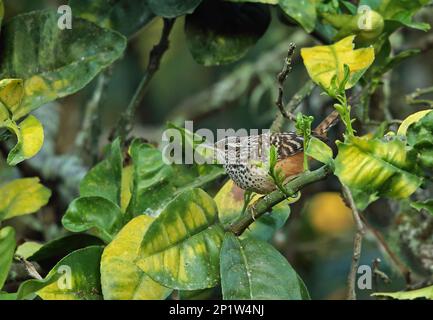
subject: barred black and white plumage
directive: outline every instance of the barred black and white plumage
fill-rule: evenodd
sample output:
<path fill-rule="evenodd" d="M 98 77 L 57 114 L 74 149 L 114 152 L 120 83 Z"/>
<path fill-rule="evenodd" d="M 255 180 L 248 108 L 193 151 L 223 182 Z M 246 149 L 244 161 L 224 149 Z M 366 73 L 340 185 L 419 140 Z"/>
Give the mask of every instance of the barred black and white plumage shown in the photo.
<path fill-rule="evenodd" d="M 278 154 L 276 169 L 278 169 L 285 175 L 286 181 L 291 179 L 304 171 L 303 163 L 304 157 L 303 152 L 304 138 L 293 132 L 286 132 L 284 133 L 265 133 L 260 135 L 228 137 L 217 142 L 215 146 L 217 153 L 218 162 L 223 164 L 227 173 L 234 182 L 241 188 L 247 191 L 252 191 L 261 194 L 266 194 L 276 189 L 276 186 L 273 180 L 269 175 L 269 161 L 270 145 L 275 146 Z M 338 112 L 334 111 L 327 117 L 313 130 L 312 134 L 320 139 L 326 140 L 327 131 L 338 122 Z"/>
<path fill-rule="evenodd" d="M 216 147 L 219 153 L 219 162 L 223 164 L 227 173 L 234 182 L 241 188 L 245 190 L 263 194 L 273 191 L 276 187 L 273 180 L 269 175 L 269 154 L 271 145 L 276 147 L 278 154 L 278 160 L 280 163 L 287 159 L 303 152 L 303 138 L 292 132 L 286 133 L 267 133 L 259 135 L 240 137 L 229 137 L 217 142 Z"/>

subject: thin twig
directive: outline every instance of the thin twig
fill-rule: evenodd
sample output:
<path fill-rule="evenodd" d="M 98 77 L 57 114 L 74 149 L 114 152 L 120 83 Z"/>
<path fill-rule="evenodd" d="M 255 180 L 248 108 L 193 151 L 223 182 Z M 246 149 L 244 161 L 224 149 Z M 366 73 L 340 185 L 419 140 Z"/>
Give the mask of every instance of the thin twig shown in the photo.
<path fill-rule="evenodd" d="M 365 225 L 368 229 L 374 236 L 378 242 L 389 256 L 391 260 L 398 269 L 405 279 L 407 285 L 410 285 L 412 282 L 411 272 L 408 268 L 397 256 L 390 248 L 382 234 L 368 223 L 364 217 L 363 220 Z"/>
<path fill-rule="evenodd" d="M 365 233 L 364 225 L 361 219 L 360 215 L 356 206 L 351 192 L 347 186 L 343 185 L 343 193 L 351 209 L 357 231 L 356 231 L 354 239 L 354 246 L 351 266 L 348 278 L 348 293 L 347 300 L 356 300 L 356 277 L 360 259 L 362 248 L 362 243 L 363 237 Z"/>
<path fill-rule="evenodd" d="M 156 72 L 159 68 L 163 56 L 169 47 L 169 37 L 175 21 L 175 19 L 163 19 L 164 24 L 160 40 L 158 44 L 154 46 L 150 53 L 148 65 L 141 81 L 138 86 L 134 95 L 126 109 L 122 115 L 116 127 L 115 131 L 111 134 L 111 138 L 120 137 L 122 141 L 125 141 L 133 128 L 135 115 L 138 108 L 144 97 L 150 82 Z"/>
<path fill-rule="evenodd" d="M 278 96 L 276 102 L 276 104 L 280 111 L 283 117 L 288 119 L 292 121 L 296 121 L 296 117 L 290 112 L 283 107 L 285 106 L 284 99 L 284 84 L 288 76 L 292 69 L 291 65 L 292 59 L 296 46 L 294 43 L 290 43 L 288 51 L 284 63 L 283 68 L 277 77 L 278 89 Z"/>
<path fill-rule="evenodd" d="M 412 105 L 426 105 L 432 107 L 433 105 L 433 100 L 425 99 L 420 99 L 420 97 L 433 93 L 433 86 L 425 88 L 419 88 L 414 92 L 406 96 L 406 100 L 407 104 Z"/>
<path fill-rule="evenodd" d="M 239 237 L 252 223 L 263 215 L 271 210 L 273 206 L 287 199 L 287 194 L 294 195 L 300 190 L 310 184 L 322 180 L 328 176 L 331 171 L 328 166 L 324 166 L 316 170 L 305 172 L 296 178 L 285 184 L 286 194 L 279 190 L 274 191 L 260 199 L 246 210 L 244 214 L 240 215 L 227 229 Z"/>
<path fill-rule="evenodd" d="M 293 115 L 293 113 L 296 109 L 302 102 L 303 100 L 311 94 L 316 85 L 309 79 L 300 89 L 300 90 L 295 93 L 289 102 L 284 109 L 285 113 Z M 282 113 L 278 113 L 278 114 L 272 124 L 270 130 L 273 132 L 280 132 L 282 129 L 284 121 L 284 117 Z"/>

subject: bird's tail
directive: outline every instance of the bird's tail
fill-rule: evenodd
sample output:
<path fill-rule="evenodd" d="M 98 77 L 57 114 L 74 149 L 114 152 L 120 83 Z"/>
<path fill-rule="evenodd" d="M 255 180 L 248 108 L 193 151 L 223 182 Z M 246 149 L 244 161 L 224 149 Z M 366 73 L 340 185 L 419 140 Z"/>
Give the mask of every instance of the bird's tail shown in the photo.
<path fill-rule="evenodd" d="M 327 137 L 327 133 L 329 130 L 331 128 L 338 123 L 339 119 L 339 113 L 335 110 L 327 116 L 313 131 L 314 135 L 322 138 L 326 138 Z"/>

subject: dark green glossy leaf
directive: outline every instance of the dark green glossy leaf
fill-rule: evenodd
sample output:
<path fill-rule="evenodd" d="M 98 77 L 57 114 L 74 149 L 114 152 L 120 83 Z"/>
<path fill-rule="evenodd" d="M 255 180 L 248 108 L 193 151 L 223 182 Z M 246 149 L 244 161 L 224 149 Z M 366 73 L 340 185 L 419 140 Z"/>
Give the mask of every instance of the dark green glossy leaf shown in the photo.
<path fill-rule="evenodd" d="M 0 289 L 2 288 L 6 279 L 7 278 L 12 261 L 16 245 L 15 238 L 15 232 L 13 228 L 8 226 L 0 230 Z"/>
<path fill-rule="evenodd" d="M 101 197 L 111 201 L 111 202 L 120 206 L 122 170 L 122 154 L 120 148 L 120 140 L 118 139 L 112 143 L 110 152 L 107 158 L 98 164 L 89 171 L 81 182 L 80 185 L 80 197 Z"/>
<path fill-rule="evenodd" d="M 290 17 L 296 21 L 308 32 L 312 32 L 315 28 L 315 24 L 317 19 L 316 6 L 316 0 L 302 0 L 298 1 L 288 0 L 279 0 L 279 5 L 284 12 Z"/>
<path fill-rule="evenodd" d="M 80 232 L 95 228 L 98 236 L 106 242 L 110 242 L 114 236 L 120 230 L 123 225 L 123 214 L 118 206 L 112 202 L 102 197 L 80 197 L 72 202 L 69 206 L 65 215 L 63 216 L 62 221 L 63 226 L 68 230 L 75 232 Z"/>
<path fill-rule="evenodd" d="M 69 3 L 75 16 L 94 22 L 104 28 L 108 28 L 113 29 L 129 37 L 133 35 L 154 18 L 154 14 L 152 13 L 146 0 L 114 0 L 109 1 L 105 0 L 70 0 Z"/>
<path fill-rule="evenodd" d="M 188 46 L 193 57 L 197 62 L 206 66 L 220 65 L 230 63 L 238 60 L 244 56 L 248 51 L 260 38 L 265 32 L 270 22 L 270 16 L 269 9 L 266 5 L 251 3 L 235 3 L 210 0 L 212 1 L 205 1 L 197 8 L 193 14 L 186 17 L 185 28 Z"/>
<path fill-rule="evenodd" d="M 179 16 L 187 14 L 192 13 L 196 8 L 203 0 L 147 0 L 150 8 L 156 15 L 169 18 L 173 18 Z"/>
<path fill-rule="evenodd" d="M 223 296 L 225 300 L 233 300 L 237 299 L 248 300 L 262 300 L 266 299 L 293 300 L 301 300 L 305 294 L 305 289 L 301 285 L 297 274 L 284 257 L 274 248 L 268 243 L 251 238 L 241 240 L 230 233 L 226 233 L 221 251 L 221 281 Z"/>
<path fill-rule="evenodd" d="M 131 144 L 130 151 L 134 168 L 132 197 L 127 212 L 132 215 L 136 216 L 142 214 L 147 214 L 153 216 L 157 216 L 166 205 L 175 197 L 184 191 L 192 188 L 202 186 L 214 180 L 224 174 L 224 170 L 218 166 L 212 165 L 169 165 L 164 162 L 161 151 L 147 144 L 142 143 L 137 139 Z"/>
<path fill-rule="evenodd" d="M 102 299 L 102 295 L 100 285 L 100 263 L 103 247 L 97 246 L 93 246 L 75 251 L 68 255 L 57 263 L 54 267 L 43 280 L 28 280 L 22 283 L 18 291 L 17 299 L 32 299 L 35 294 L 45 300 L 97 300 Z"/>
<path fill-rule="evenodd" d="M 173 200 L 153 222 L 144 236 L 142 241 L 137 265 L 148 275 L 153 279 L 166 287 L 184 290 L 192 290 L 208 288 L 216 286 L 219 280 L 219 253 L 224 231 L 218 222 L 217 208 L 215 202 L 207 193 L 200 189 L 193 189 L 183 193 Z"/>
<path fill-rule="evenodd" d="M 29 257 L 28 260 L 37 262 L 45 267 L 49 266 L 49 269 L 53 267 L 59 260 L 63 258 L 67 255 L 76 250 L 84 248 L 90 246 L 99 245 L 103 245 L 103 241 L 96 237 L 88 234 L 72 234 L 50 241 L 46 243 L 38 250 Z"/>
<path fill-rule="evenodd" d="M 14 112 L 13 118 L 18 119 L 40 106 L 48 102 L 74 93 L 86 86 L 100 71 L 110 65 L 121 56 L 126 46 L 126 39 L 118 33 L 102 28 L 84 19 L 74 18 L 72 23 L 73 30 L 61 30 L 57 24 L 60 16 L 53 10 L 31 12 L 16 16 L 9 21 L 4 27 L 1 36 L 0 45 L 2 49 L 2 54 L 0 60 L 0 78 L 20 78 L 24 80 L 25 94 L 20 108 Z"/>

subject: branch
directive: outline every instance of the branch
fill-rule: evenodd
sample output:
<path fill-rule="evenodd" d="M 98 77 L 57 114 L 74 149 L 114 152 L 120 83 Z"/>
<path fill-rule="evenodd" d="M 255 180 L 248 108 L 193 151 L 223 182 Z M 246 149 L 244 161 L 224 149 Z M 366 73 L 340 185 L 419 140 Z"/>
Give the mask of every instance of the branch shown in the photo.
<path fill-rule="evenodd" d="M 279 190 L 277 190 L 263 197 L 259 200 L 247 210 L 228 227 L 228 231 L 230 231 L 239 237 L 253 222 L 264 214 L 272 209 L 272 207 L 283 201 L 287 198 L 286 194 L 293 195 L 295 194 L 309 184 L 322 180 L 328 176 L 331 171 L 328 166 L 324 166 L 316 170 L 305 172 L 299 176 L 284 185 L 287 194 Z"/>
<path fill-rule="evenodd" d="M 343 185 L 343 193 L 351 208 L 357 231 L 354 238 L 354 246 L 352 258 L 352 262 L 348 278 L 348 293 L 347 300 L 356 300 L 356 277 L 360 259 L 362 247 L 362 243 L 363 237 L 365 233 L 364 225 L 362 221 L 350 190 L 347 186 Z"/>
<path fill-rule="evenodd" d="M 288 114 L 292 114 L 305 98 L 310 95 L 315 87 L 315 84 L 310 80 L 308 80 L 293 96 L 289 102 L 284 108 L 284 112 Z M 284 121 L 284 117 L 282 113 L 279 113 L 276 117 L 270 129 L 273 132 L 280 132 L 282 129 Z"/>
<path fill-rule="evenodd" d="M 433 100 L 424 99 L 420 99 L 421 97 L 425 95 L 432 94 L 433 92 L 433 86 L 425 88 L 420 88 L 416 89 L 416 91 L 406 96 L 406 103 L 410 105 L 426 105 L 432 108 L 433 104 Z"/>
<path fill-rule="evenodd" d="M 122 141 L 125 141 L 133 128 L 135 114 L 138 107 L 142 101 L 147 90 L 149 84 L 154 75 L 159 68 L 163 56 L 169 47 L 169 36 L 174 25 L 175 19 L 163 19 L 164 24 L 160 40 L 158 44 L 154 46 L 150 53 L 148 65 L 142 79 L 137 88 L 135 93 L 125 111 L 122 115 L 116 127 L 115 131 L 111 134 L 111 138 L 120 137 Z"/>
<path fill-rule="evenodd" d="M 296 121 L 296 117 L 292 113 L 285 110 L 284 105 L 284 84 L 289 74 L 292 70 L 291 64 L 293 55 L 296 48 L 296 46 L 294 43 L 290 43 L 286 58 L 284 63 L 283 68 L 277 77 L 278 87 L 278 97 L 276 101 L 276 104 L 279 109 L 282 116 L 292 121 Z"/>

